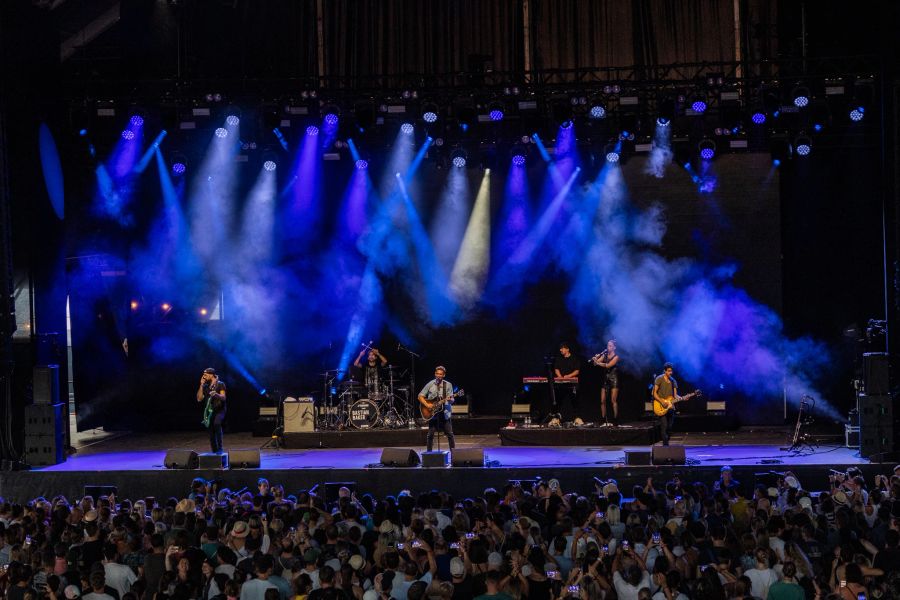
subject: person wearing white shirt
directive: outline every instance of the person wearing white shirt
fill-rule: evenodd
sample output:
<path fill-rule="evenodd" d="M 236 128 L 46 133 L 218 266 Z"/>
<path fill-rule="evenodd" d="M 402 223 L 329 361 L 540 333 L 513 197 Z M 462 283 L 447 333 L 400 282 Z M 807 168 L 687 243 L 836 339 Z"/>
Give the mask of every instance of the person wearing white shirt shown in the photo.
<path fill-rule="evenodd" d="M 639 591 L 643 588 L 651 588 L 651 578 L 641 557 L 635 553 L 623 542 L 616 554 L 612 565 L 613 575 L 613 582 L 619 600 L 638 600 Z M 623 568 L 622 563 L 626 559 L 630 561 L 631 565 Z"/>
<path fill-rule="evenodd" d="M 777 573 L 770 567 L 769 554 L 768 550 L 762 548 L 756 550 L 756 556 L 757 564 L 755 568 L 747 570 L 744 574 L 751 580 L 751 593 L 754 597 L 763 598 L 767 598 L 769 589 L 778 579 Z"/>

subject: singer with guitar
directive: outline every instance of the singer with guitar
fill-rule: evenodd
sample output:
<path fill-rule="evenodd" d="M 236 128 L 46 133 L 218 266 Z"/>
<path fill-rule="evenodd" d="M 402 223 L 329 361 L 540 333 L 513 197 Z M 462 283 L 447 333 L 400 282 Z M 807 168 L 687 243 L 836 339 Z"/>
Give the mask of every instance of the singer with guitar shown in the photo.
<path fill-rule="evenodd" d="M 436 431 L 441 430 L 445 433 L 450 450 L 455 449 L 455 439 L 452 427 L 452 405 L 455 396 L 452 385 L 445 379 L 446 369 L 442 366 L 436 366 L 434 375 L 434 379 L 427 383 L 418 395 L 418 400 L 423 416 L 428 420 L 427 451 L 432 452 L 433 440 Z"/>
<path fill-rule="evenodd" d="M 202 375 L 196 397 L 198 403 L 204 403 L 202 424 L 209 429 L 211 452 L 219 454 L 223 452 L 223 432 L 222 425 L 226 411 L 226 386 L 219 378 L 214 368 L 206 368 Z"/>
<path fill-rule="evenodd" d="M 664 365 L 664 372 L 655 379 L 652 392 L 654 414 L 660 417 L 660 427 L 663 446 L 669 446 L 669 436 L 675 419 L 675 403 L 687 400 L 701 393 L 700 389 L 685 396 L 678 396 L 678 383 L 673 377 L 674 365 L 667 361 Z"/>

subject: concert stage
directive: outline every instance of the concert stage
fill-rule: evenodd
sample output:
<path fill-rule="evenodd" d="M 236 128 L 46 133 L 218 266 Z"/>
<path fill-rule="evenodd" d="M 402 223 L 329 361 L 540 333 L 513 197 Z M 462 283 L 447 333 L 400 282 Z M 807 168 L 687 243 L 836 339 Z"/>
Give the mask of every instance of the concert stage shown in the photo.
<path fill-rule="evenodd" d="M 510 479 L 559 478 L 564 489 L 587 493 L 593 490 L 593 477 L 615 478 L 625 490 L 651 476 L 658 481 L 667 480 L 674 472 L 689 470 L 688 479 L 712 483 L 724 463 L 732 465 L 739 480 L 748 485 L 767 480 L 760 474 L 791 469 L 813 490 L 826 486 L 828 469 L 859 465 L 869 477 L 892 468 L 893 464 L 875 465 L 859 457 L 856 451 L 843 447 L 838 437 L 831 438 L 814 452 L 794 453 L 780 450 L 789 443 L 791 430 L 780 428 L 747 428 L 729 433 L 683 433 L 674 435 L 672 443 L 685 445 L 688 466 L 625 466 L 624 450 L 648 450 L 645 444 L 612 445 L 595 442 L 577 446 L 503 446 L 498 435 L 458 436 L 458 448 L 484 448 L 485 467 L 413 468 L 379 466 L 382 448 L 390 445 L 386 439 L 367 448 L 306 450 L 269 448 L 261 450 L 261 468 L 225 471 L 164 469 L 164 459 L 167 449 L 180 448 L 206 451 L 207 438 L 203 432 L 179 432 L 163 434 L 78 434 L 78 452 L 62 464 L 28 471 L 0 473 L 0 496 L 22 502 L 38 495 L 64 494 L 71 499 L 83 494 L 84 485 L 116 485 L 122 498 L 150 495 L 161 498 L 186 494 L 194 477 L 220 478 L 230 489 L 254 488 L 259 476 L 284 484 L 289 492 L 316 484 L 337 481 L 356 481 L 359 491 L 380 494 L 396 493 L 405 488 L 417 491 L 437 488 L 450 490 L 454 495 L 476 495 L 488 487 L 501 487 Z M 260 439 L 247 434 L 226 434 L 225 445 L 228 450 L 258 448 Z M 579 434 L 578 430 L 556 430 L 555 434 Z M 512 430 L 507 436 L 525 434 L 526 430 Z M 405 445 L 421 453 L 423 446 Z"/>

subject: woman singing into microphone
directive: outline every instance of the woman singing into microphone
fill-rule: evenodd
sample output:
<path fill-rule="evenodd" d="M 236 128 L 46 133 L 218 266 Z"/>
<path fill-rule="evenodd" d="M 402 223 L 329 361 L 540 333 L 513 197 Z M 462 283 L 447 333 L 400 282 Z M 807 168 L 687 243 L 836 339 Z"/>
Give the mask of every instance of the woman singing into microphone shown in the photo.
<path fill-rule="evenodd" d="M 617 367 L 619 360 L 619 356 L 616 352 L 616 345 L 615 340 L 609 340 L 607 344 L 607 348 L 599 355 L 592 359 L 593 364 L 606 369 L 601 390 L 601 412 L 604 422 L 604 426 L 616 426 L 618 418 L 618 408 L 617 401 L 619 389 Z M 607 390 L 609 390 L 610 399 L 612 407 L 613 416 L 611 421 L 607 420 L 607 411 L 606 404 Z"/>

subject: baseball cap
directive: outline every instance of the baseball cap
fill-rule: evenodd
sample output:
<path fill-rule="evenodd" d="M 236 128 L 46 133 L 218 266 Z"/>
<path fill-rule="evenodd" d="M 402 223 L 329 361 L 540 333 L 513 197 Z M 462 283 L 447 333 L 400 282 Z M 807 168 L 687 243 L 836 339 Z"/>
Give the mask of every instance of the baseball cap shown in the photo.
<path fill-rule="evenodd" d="M 462 577 L 465 573 L 465 564 L 463 560 L 458 557 L 453 557 L 450 562 L 450 567 L 449 567 L 451 575 L 458 577 Z"/>

